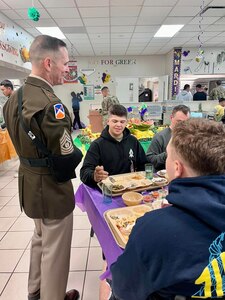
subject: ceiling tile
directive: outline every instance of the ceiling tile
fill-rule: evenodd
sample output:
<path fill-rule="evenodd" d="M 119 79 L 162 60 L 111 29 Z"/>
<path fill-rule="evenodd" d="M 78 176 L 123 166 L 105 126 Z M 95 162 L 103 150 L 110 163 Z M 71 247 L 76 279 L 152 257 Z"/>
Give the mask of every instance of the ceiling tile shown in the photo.
<path fill-rule="evenodd" d="M 37 22 L 39 23 L 34 25 L 38 27 L 53 27 L 57 26 L 55 22 L 53 21 L 55 20 L 49 19 L 41 19 Z M 32 21 L 27 21 L 31 24 Z"/>
<path fill-rule="evenodd" d="M 79 26 L 83 26 L 82 20 L 78 18 L 77 19 L 71 18 L 72 19 L 66 18 L 68 19 L 59 19 L 55 18 L 55 21 L 59 27 L 64 27 Z"/>
<path fill-rule="evenodd" d="M 16 20 L 21 19 L 23 18 L 18 14 L 17 15 L 16 11 L 12 10 L 5 10 L 3 11 L 2 11 L 4 15 L 11 19 L 12 20 L 18 19 Z"/>
<path fill-rule="evenodd" d="M 131 40 L 130 44 L 133 45 L 133 44 L 140 45 L 147 45 L 151 39 L 151 38 L 147 39 L 131 39 Z"/>
<path fill-rule="evenodd" d="M 140 14 L 140 17 L 149 17 L 153 16 L 155 17 L 160 16 L 164 16 L 164 17 L 168 15 L 170 13 L 171 9 L 171 7 L 143 7 Z"/>
<path fill-rule="evenodd" d="M 118 0 L 111 0 L 110 3 L 111 6 L 131 6 L 142 5 L 143 1 L 144 0 L 122 0 L 124 1 Z"/>
<path fill-rule="evenodd" d="M 88 35 L 90 36 L 89 37 L 92 39 L 100 39 L 109 38 L 110 37 L 109 34 L 105 33 L 94 33 L 96 34 L 92 33 Z"/>
<path fill-rule="evenodd" d="M 149 47 L 151 48 L 146 48 L 142 53 L 142 55 L 150 55 L 157 54 L 160 49 L 160 47 Z"/>
<path fill-rule="evenodd" d="M 122 33 L 120 32 L 125 33 L 131 33 L 133 32 L 135 27 L 133 26 L 111 26 L 111 33 Z"/>
<path fill-rule="evenodd" d="M 34 28 L 26 28 L 25 30 L 29 33 L 34 36 L 36 36 L 40 35 L 40 32 Z"/>
<path fill-rule="evenodd" d="M 186 25 L 179 31 L 182 32 L 187 32 L 185 31 L 190 32 L 191 30 L 191 32 L 193 31 L 198 32 L 199 30 L 199 29 L 198 25 Z M 202 29 L 204 30 L 207 26 L 208 25 L 202 25 Z"/>
<path fill-rule="evenodd" d="M 163 21 L 165 17 L 153 16 L 151 18 L 147 17 L 139 17 L 137 23 L 137 25 L 161 25 L 161 24 Z"/>
<path fill-rule="evenodd" d="M 218 35 L 222 36 L 225 36 L 225 32 L 223 32 Z"/>
<path fill-rule="evenodd" d="M 225 30 L 224 25 L 210 25 L 205 29 L 206 33 L 208 31 L 214 31 L 220 33 L 218 32 L 223 32 Z"/>
<path fill-rule="evenodd" d="M 110 27 L 105 26 L 103 27 L 97 26 L 95 27 L 86 27 L 87 32 L 90 33 L 109 33 L 110 31 Z"/>
<path fill-rule="evenodd" d="M 118 7 L 114 6 L 116 7 L 111 7 L 110 12 L 111 17 L 126 17 L 130 16 L 131 17 L 135 17 L 139 15 L 141 8 L 141 6 L 131 6 L 121 7 L 123 6 Z"/>
<path fill-rule="evenodd" d="M 174 6 L 176 4 L 177 0 L 156 0 L 158 1 L 152 0 L 145 0 L 144 5 L 145 6 Z"/>
<path fill-rule="evenodd" d="M 87 7 L 83 8 L 80 8 L 79 10 L 83 18 L 94 18 L 109 17 L 109 8 L 107 7 Z"/>
<path fill-rule="evenodd" d="M 86 26 L 109 26 L 109 18 L 84 18 L 83 20 Z"/>
<path fill-rule="evenodd" d="M 189 23 L 192 19 L 192 17 L 167 17 L 163 22 L 164 25 L 170 25 L 181 24 L 185 24 Z"/>
<path fill-rule="evenodd" d="M 123 45 L 128 44 L 130 41 L 130 39 L 117 39 L 115 38 L 113 39 L 111 39 L 111 44 L 120 44 L 121 46 L 121 40 L 122 40 Z"/>
<path fill-rule="evenodd" d="M 49 12 L 50 16 L 52 16 L 54 18 L 63 18 L 64 20 L 65 16 L 68 18 L 79 18 L 80 16 L 77 9 L 74 7 L 72 8 L 48 8 L 47 11 Z"/>
<path fill-rule="evenodd" d="M 126 55 L 140 55 L 142 51 L 143 50 L 130 50 L 126 52 Z"/>
<path fill-rule="evenodd" d="M 195 17 L 194 16 L 198 15 L 200 8 L 192 7 L 194 6 L 190 7 L 192 6 L 185 7 L 175 6 L 170 13 L 169 16 L 181 16 L 179 17 L 183 16 L 186 17 L 191 16 Z"/>
<path fill-rule="evenodd" d="M 223 42 L 225 39 L 225 37 L 219 36 L 217 37 L 213 37 L 208 39 L 207 42 Z"/>
<path fill-rule="evenodd" d="M 218 25 L 223 24 L 225 25 L 225 17 L 221 17 L 223 18 L 220 18 L 216 21 L 214 25 Z"/>
<path fill-rule="evenodd" d="M 154 25 L 156 26 L 136 26 L 135 29 L 135 33 L 140 33 L 138 32 L 143 33 L 148 33 L 152 32 L 154 33 L 161 27 L 158 25 Z"/>
<path fill-rule="evenodd" d="M 210 5 L 211 6 L 224 6 L 225 5 L 224 0 L 215 0 L 211 2 Z"/>
<path fill-rule="evenodd" d="M 109 6 L 109 0 L 94 0 L 96 1 L 90 0 L 76 0 L 77 6 L 80 7 L 93 7 L 97 6 L 100 7 L 105 6 Z"/>
<path fill-rule="evenodd" d="M 171 38 L 161 38 L 153 37 L 150 42 L 150 43 L 157 44 L 155 43 L 160 44 L 164 44 L 171 40 Z"/>
<path fill-rule="evenodd" d="M 112 17 L 111 20 L 111 24 L 112 26 L 127 25 L 135 25 L 137 21 L 137 17 Z"/>
<path fill-rule="evenodd" d="M 148 39 L 153 37 L 154 35 L 154 33 L 134 33 L 132 37 L 134 39 Z"/>
<path fill-rule="evenodd" d="M 199 33 L 196 32 L 179 32 L 173 37 L 180 38 L 187 37 L 185 38 L 189 37 L 189 38 L 193 37 Z"/>
<path fill-rule="evenodd" d="M 54 8 L 58 7 L 62 8 L 69 7 L 75 7 L 75 5 L 74 0 L 59 1 L 53 0 L 39 0 L 43 6 L 43 7 L 50 8 Z M 36 0 L 35 3 L 36 5 Z"/>
<path fill-rule="evenodd" d="M 208 9 L 203 15 L 203 17 L 213 17 L 217 16 L 221 17 L 225 16 L 225 9 Z M 223 6 L 225 6 L 224 3 Z"/>
<path fill-rule="evenodd" d="M 89 39 L 87 34 L 72 33 L 70 34 L 66 34 L 66 37 L 71 40 L 75 40 L 79 41 L 84 40 L 88 41 Z"/>
<path fill-rule="evenodd" d="M 26 28 L 30 28 L 33 27 L 29 24 L 30 23 L 25 21 L 25 20 L 15 20 L 13 21 L 21 27 L 24 28 L 28 29 Z"/>
<path fill-rule="evenodd" d="M 203 2 L 202 0 L 179 0 L 177 4 L 175 5 L 178 6 L 184 6 L 182 7 L 192 6 L 199 7 L 199 9 Z M 204 0 L 204 6 L 208 5 L 213 0 Z"/>
<path fill-rule="evenodd" d="M 106 44 L 109 44 L 110 42 L 110 38 L 102 38 L 104 39 L 98 38 L 100 39 L 93 38 L 92 40 L 91 38 L 91 43 L 94 44 L 104 44 L 102 45 Z"/>
<path fill-rule="evenodd" d="M 131 47 L 143 47 L 143 48 L 147 46 L 150 40 L 150 39 L 147 41 L 141 41 L 141 42 L 138 40 L 132 39 L 129 45 Z"/>
<path fill-rule="evenodd" d="M 124 33 L 120 32 L 122 33 L 111 33 L 111 37 L 112 39 L 117 38 L 121 38 L 122 39 L 127 38 L 125 39 L 131 38 L 132 34 L 133 33 Z"/>
<path fill-rule="evenodd" d="M 28 0 L 21 0 L 17 1 L 13 0 L 6 0 L 7 5 L 14 9 L 21 8 L 28 9 L 26 8 L 32 7 L 32 1 Z M 35 1 L 35 7 L 38 8 L 42 7 L 40 3 L 37 1 Z"/>
<path fill-rule="evenodd" d="M 102 50 L 104 51 L 99 50 L 101 51 L 96 51 L 95 54 L 97 56 L 104 56 L 102 55 L 106 56 L 110 55 L 110 51 L 106 51 Z M 111 53 L 111 55 L 112 55 L 112 54 Z"/>
<path fill-rule="evenodd" d="M 39 23 L 43 18 L 45 19 L 50 18 L 49 14 L 47 13 L 45 9 L 38 9 L 38 10 L 40 14 L 40 18 L 38 22 Z M 22 18 L 27 19 L 28 19 L 28 14 L 27 9 L 18 9 L 16 10 L 17 12 Z M 33 23 L 35 23 L 34 20 Z"/>
<path fill-rule="evenodd" d="M 63 33 L 68 34 L 72 33 L 73 35 L 73 33 L 76 34 L 86 34 L 87 32 L 86 33 L 86 28 L 82 26 L 72 26 L 70 27 L 60 27 L 60 29 L 61 29 Z"/>
<path fill-rule="evenodd" d="M 0 9 L 10 9 L 10 7 L 5 3 L 0 0 Z"/>
<path fill-rule="evenodd" d="M 212 24 L 221 18 L 219 17 L 207 17 L 199 18 L 201 17 L 196 17 L 192 19 L 189 23 L 191 26 L 191 24 L 195 24 L 199 25 L 199 23 L 208 25 Z"/>

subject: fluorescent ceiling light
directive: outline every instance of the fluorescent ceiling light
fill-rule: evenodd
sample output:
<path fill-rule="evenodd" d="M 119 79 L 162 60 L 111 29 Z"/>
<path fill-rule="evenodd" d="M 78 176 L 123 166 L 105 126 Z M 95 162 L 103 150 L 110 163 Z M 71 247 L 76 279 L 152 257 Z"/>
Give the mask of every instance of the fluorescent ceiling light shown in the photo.
<path fill-rule="evenodd" d="M 155 37 L 172 37 L 185 25 L 162 25 L 159 29 L 154 36 Z"/>
<path fill-rule="evenodd" d="M 58 27 L 36 27 L 37 30 L 41 33 L 45 35 L 47 35 L 58 38 L 59 39 L 66 39 L 66 38 L 62 32 Z"/>

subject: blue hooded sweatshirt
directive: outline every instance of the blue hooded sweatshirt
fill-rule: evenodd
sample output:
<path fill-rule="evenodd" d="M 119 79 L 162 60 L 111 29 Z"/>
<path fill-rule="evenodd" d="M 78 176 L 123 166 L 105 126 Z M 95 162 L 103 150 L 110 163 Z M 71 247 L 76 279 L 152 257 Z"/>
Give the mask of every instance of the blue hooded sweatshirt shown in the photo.
<path fill-rule="evenodd" d="M 167 299 L 173 299 L 175 295 L 191 296 L 199 298 L 218 297 L 225 295 L 225 180 L 225 175 L 214 175 L 197 177 L 175 179 L 170 183 L 168 199 L 172 206 L 150 212 L 138 220 L 132 231 L 128 243 L 124 252 L 111 267 L 113 293 L 119 300 L 142 300 L 151 299 L 151 295 L 155 293 Z"/>

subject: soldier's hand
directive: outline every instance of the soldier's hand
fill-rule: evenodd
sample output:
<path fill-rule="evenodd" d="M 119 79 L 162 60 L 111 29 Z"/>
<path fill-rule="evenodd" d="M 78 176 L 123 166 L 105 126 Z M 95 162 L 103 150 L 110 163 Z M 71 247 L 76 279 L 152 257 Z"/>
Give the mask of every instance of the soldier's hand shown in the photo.
<path fill-rule="evenodd" d="M 103 166 L 96 166 L 94 173 L 94 180 L 95 182 L 99 182 L 107 178 L 108 176 L 108 172 L 105 171 Z"/>

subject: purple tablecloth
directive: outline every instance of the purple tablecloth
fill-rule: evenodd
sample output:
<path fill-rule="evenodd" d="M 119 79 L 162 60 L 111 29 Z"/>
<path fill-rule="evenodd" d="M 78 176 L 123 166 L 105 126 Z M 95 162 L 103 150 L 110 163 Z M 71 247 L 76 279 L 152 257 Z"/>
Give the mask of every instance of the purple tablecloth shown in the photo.
<path fill-rule="evenodd" d="M 94 189 L 87 186 L 83 184 L 81 184 L 78 189 L 75 195 L 76 204 L 82 211 L 86 211 L 90 222 L 96 235 L 104 253 L 107 263 L 108 267 L 108 271 L 101 275 L 100 279 L 110 278 L 111 275 L 109 270 L 111 264 L 117 260 L 117 257 L 123 253 L 123 249 L 120 248 L 116 243 L 106 222 L 104 218 L 104 212 L 110 209 L 117 208 L 125 206 L 123 202 L 121 197 L 113 197 L 112 203 L 108 204 L 103 204 L 103 198 L 101 193 L 98 189 Z"/>

